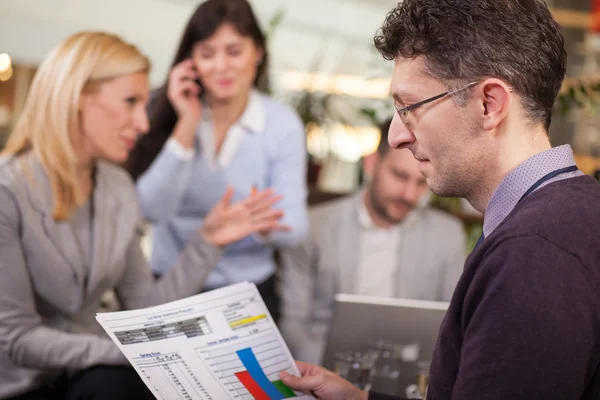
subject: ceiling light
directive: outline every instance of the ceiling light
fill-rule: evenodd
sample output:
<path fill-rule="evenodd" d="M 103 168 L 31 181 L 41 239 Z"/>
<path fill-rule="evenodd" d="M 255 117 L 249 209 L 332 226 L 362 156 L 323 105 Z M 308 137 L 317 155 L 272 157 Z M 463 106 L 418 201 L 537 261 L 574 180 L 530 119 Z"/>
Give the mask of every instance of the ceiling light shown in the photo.
<path fill-rule="evenodd" d="M 11 68 L 11 60 L 8 54 L 4 53 L 0 54 L 0 72 L 3 72 Z"/>

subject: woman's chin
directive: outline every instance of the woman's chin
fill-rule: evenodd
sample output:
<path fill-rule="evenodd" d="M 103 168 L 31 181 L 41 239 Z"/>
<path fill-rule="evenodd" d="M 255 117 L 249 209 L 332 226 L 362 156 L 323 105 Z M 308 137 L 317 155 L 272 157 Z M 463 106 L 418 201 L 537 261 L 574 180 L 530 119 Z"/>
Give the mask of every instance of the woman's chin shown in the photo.
<path fill-rule="evenodd" d="M 101 157 L 98 157 L 104 161 L 115 164 L 122 164 L 126 162 L 129 156 L 129 152 L 128 150 L 125 150 L 121 151 L 117 151 L 110 153 L 105 154 Z"/>
<path fill-rule="evenodd" d="M 228 102 L 238 97 L 243 94 L 246 94 L 249 89 L 245 89 L 241 88 L 237 85 L 233 85 L 229 86 L 227 85 L 222 87 L 218 85 L 214 89 L 210 91 L 210 97 L 217 101 L 222 102 Z"/>

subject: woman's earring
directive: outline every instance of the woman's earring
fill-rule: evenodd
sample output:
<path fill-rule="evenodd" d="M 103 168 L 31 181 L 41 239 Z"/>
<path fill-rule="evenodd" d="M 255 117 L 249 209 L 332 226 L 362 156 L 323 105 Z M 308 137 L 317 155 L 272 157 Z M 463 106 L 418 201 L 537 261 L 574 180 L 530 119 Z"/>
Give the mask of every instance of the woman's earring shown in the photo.
<path fill-rule="evenodd" d="M 263 62 L 263 58 L 262 57 L 258 59 L 256 64 L 257 66 L 261 66 Z"/>

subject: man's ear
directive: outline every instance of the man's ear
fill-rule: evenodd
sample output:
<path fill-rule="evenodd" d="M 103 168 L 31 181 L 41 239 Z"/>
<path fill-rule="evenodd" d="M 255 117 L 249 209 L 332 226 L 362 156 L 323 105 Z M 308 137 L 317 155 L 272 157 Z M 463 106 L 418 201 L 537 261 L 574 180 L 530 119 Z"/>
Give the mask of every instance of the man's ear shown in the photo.
<path fill-rule="evenodd" d="M 495 78 L 490 78 L 478 85 L 475 94 L 479 98 L 481 106 L 481 113 L 480 117 L 483 125 L 483 129 L 488 130 L 492 130 L 498 127 L 503 120 L 505 120 L 509 110 L 511 101 L 511 88 L 504 82 Z"/>

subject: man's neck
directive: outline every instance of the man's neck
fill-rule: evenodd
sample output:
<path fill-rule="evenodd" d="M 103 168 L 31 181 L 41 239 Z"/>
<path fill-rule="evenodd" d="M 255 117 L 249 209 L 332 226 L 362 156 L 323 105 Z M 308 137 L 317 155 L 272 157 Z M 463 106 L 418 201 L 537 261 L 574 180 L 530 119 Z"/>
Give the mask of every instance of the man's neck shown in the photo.
<path fill-rule="evenodd" d="M 535 155 L 550 149 L 551 145 L 546 131 L 542 129 L 538 129 L 534 131 L 530 130 L 524 130 L 514 133 L 499 141 L 495 154 L 492 166 L 485 169 L 490 172 L 482 178 L 482 183 L 467 199 L 475 209 L 484 213 L 493 195 L 498 187 L 507 175 L 518 166 Z"/>
<path fill-rule="evenodd" d="M 371 194 L 368 188 L 364 191 L 364 194 L 361 200 L 368 215 L 371 220 L 376 227 L 387 230 L 397 225 L 392 223 L 385 218 L 380 215 L 375 209 L 372 203 Z"/>

